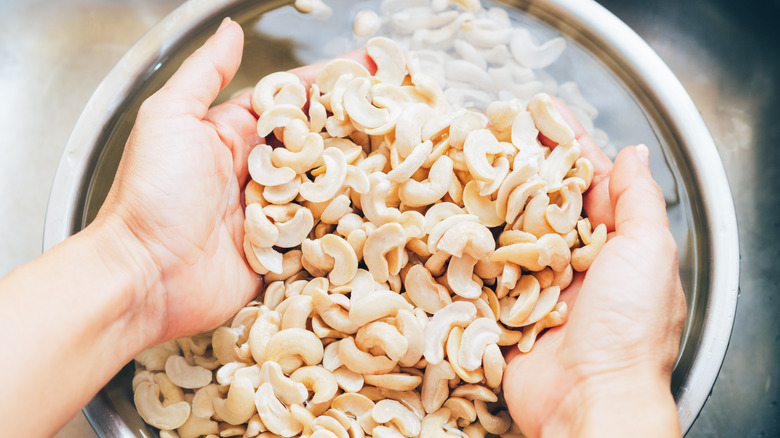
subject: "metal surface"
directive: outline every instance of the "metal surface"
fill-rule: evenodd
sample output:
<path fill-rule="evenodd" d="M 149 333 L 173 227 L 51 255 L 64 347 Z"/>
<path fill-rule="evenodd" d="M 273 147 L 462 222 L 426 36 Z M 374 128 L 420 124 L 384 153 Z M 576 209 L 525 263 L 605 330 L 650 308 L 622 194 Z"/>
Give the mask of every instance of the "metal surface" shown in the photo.
<path fill-rule="evenodd" d="M 780 274 L 776 268 L 778 225 L 773 214 L 779 207 L 777 175 L 778 153 L 775 146 L 780 140 L 780 126 L 772 120 L 780 101 L 776 80 L 780 76 L 777 31 L 773 21 L 778 15 L 776 2 L 758 0 L 749 7 L 736 9 L 737 2 L 660 0 L 655 2 L 606 0 L 601 2 L 634 28 L 666 61 L 690 93 L 715 138 L 726 167 L 737 206 L 743 256 L 741 295 L 732 342 L 711 399 L 687 436 L 780 436 L 777 382 L 780 377 L 776 342 L 780 336 L 780 322 L 776 317 L 780 301 L 774 298 Z M 39 253 L 42 218 L 56 160 L 78 114 L 99 81 L 118 58 L 140 34 L 176 5 L 179 1 L 118 1 L 76 0 L 67 2 L 6 0 L 0 3 L 0 89 L 5 97 L 0 105 L 0 125 L 5 133 L 0 143 L 0 245 L 5 249 L 0 257 L 0 275 Z M 95 435 L 71 424 L 60 436 L 79 437 Z"/>

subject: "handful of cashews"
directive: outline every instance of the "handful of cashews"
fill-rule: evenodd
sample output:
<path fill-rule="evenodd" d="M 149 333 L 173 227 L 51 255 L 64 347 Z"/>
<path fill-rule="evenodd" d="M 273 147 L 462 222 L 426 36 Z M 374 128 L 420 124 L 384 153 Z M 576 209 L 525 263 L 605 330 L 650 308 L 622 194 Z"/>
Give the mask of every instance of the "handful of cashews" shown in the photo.
<path fill-rule="evenodd" d="M 247 185 L 244 248 L 249 267 L 266 278 L 267 288 L 230 321 L 211 332 L 154 347 L 139 355 L 134 383 L 135 403 L 143 419 L 169 436 L 317 437 L 520 436 L 502 406 L 501 379 L 506 364 L 500 347 L 516 346 L 527 353 L 543 330 L 565 323 L 567 309 L 558 294 L 572 282 L 573 271 L 586 271 L 607 239 L 604 224 L 593 229 L 582 213 L 582 195 L 593 179 L 593 166 L 581 154 L 576 140 L 547 95 L 493 105 L 485 113 L 452 105 L 416 63 L 417 57 L 386 38 L 373 38 L 366 47 L 380 69 L 374 76 L 354 61 L 337 60 L 324 67 L 309 91 L 290 73 L 275 73 L 260 80 L 251 96 L 261 136 L 274 136 L 284 148 L 257 145 L 248 158 L 252 181 Z M 539 133 L 560 143 L 552 151 L 538 142 Z M 479 9 L 479 2 L 463 1 L 460 6 Z"/>

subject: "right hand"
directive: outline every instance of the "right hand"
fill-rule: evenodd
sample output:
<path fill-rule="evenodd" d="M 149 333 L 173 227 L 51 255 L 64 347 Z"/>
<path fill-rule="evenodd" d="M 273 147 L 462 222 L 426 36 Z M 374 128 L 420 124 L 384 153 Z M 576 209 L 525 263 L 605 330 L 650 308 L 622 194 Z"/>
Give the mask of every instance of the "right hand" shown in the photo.
<path fill-rule="evenodd" d="M 566 108 L 557 101 L 561 111 L 575 130 L 585 156 L 592 160 L 597 174 L 584 202 L 586 212 L 593 224 L 604 223 L 614 232 L 587 272 L 577 276 L 561 297 L 570 307 L 568 322 L 542 335 L 528 354 L 519 354 L 515 348 L 509 356 L 503 383 L 506 399 L 511 415 L 527 436 L 588 436 L 592 434 L 634 436 L 644 433 L 654 436 L 680 435 L 674 402 L 669 388 L 671 375 L 677 356 L 686 310 L 678 269 L 676 244 L 670 232 L 663 194 L 653 179 L 648 164 L 647 150 L 642 147 L 629 147 L 620 152 L 613 167 Z M 656 428 L 644 429 L 642 418 L 650 418 L 658 425 L 661 416 L 665 420 L 663 434 Z"/>

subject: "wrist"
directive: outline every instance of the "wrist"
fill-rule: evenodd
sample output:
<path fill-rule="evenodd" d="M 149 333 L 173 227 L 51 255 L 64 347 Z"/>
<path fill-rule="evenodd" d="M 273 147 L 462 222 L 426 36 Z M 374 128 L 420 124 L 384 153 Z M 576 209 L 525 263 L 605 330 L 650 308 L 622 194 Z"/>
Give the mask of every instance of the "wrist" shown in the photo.
<path fill-rule="evenodd" d="M 102 215 L 76 236 L 83 238 L 92 248 L 105 274 L 113 284 L 110 289 L 121 295 L 118 319 L 128 332 L 129 337 L 138 341 L 137 353 L 150 346 L 158 343 L 163 329 L 158 309 L 164 309 L 162 301 L 164 296 L 158 289 L 162 286 L 161 271 L 151 252 L 147 249 L 122 219 L 115 215 Z"/>
<path fill-rule="evenodd" d="M 633 369 L 593 376 L 582 380 L 574 387 L 550 418 L 542 427 L 540 436 L 605 437 L 680 436 L 681 432 L 676 410 L 676 405 L 669 387 L 669 378 L 651 370 Z"/>

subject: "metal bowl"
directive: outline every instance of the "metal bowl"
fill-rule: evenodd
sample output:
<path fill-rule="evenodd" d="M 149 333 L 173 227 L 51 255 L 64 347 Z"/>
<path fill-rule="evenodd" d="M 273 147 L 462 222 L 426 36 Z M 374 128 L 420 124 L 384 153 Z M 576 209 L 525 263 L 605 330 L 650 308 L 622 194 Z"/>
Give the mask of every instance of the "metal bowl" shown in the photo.
<path fill-rule="evenodd" d="M 666 196 L 673 233 L 679 246 L 680 270 L 689 310 L 680 355 L 671 383 L 683 432 L 689 429 L 707 399 L 722 364 L 732 328 L 738 293 L 739 253 L 735 210 L 723 167 L 711 137 L 691 99 L 669 69 L 641 38 L 612 14 L 591 0 L 519 0 L 499 2 L 509 8 L 511 17 L 545 38 L 563 34 L 569 40 L 569 48 L 549 72 L 560 82 L 572 80 L 582 84 L 582 93 L 601 112 L 595 123 L 609 134 L 615 145 L 646 143 L 651 149 L 651 167 Z M 45 222 L 44 249 L 48 249 L 84 227 L 93 219 L 107 192 L 140 103 L 167 80 L 183 59 L 213 33 L 225 15 L 241 23 L 247 36 L 243 64 L 232 84 L 220 95 L 220 99 L 254 83 L 265 74 L 332 57 L 347 49 L 353 14 L 360 8 L 378 8 L 378 2 L 329 1 L 336 11 L 328 23 L 296 13 L 285 0 L 190 0 L 166 17 L 131 48 L 99 86 L 79 118 L 57 170 Z M 99 437 L 136 437 L 156 435 L 153 430 L 144 424 L 133 407 L 131 389 L 132 365 L 122 370 L 83 410 Z"/>

